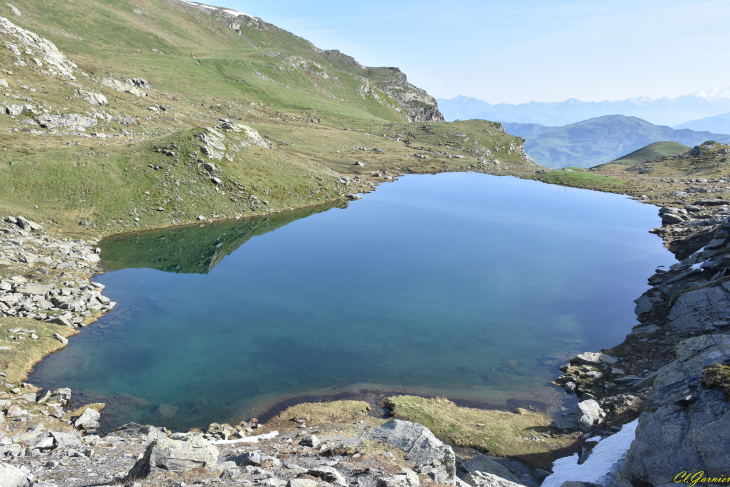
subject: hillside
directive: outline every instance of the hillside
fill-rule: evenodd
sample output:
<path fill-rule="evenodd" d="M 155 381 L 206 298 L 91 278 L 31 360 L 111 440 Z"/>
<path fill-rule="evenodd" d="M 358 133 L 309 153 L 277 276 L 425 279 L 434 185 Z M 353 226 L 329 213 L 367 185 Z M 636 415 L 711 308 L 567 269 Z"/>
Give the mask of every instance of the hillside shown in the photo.
<path fill-rule="evenodd" d="M 730 113 L 724 113 L 719 115 L 704 118 L 687 122 L 674 126 L 675 129 L 689 129 L 699 131 L 707 131 L 722 134 L 730 134 Z"/>
<path fill-rule="evenodd" d="M 697 132 L 686 129 L 676 130 L 666 126 L 657 126 L 638 118 L 619 115 L 610 115 L 584 121 L 574 124 L 542 131 L 531 130 L 537 135 L 524 135 L 526 152 L 538 163 L 553 168 L 572 166 L 579 167 L 588 167 L 614 160 L 654 142 L 670 141 L 689 146 L 698 145 L 708 140 L 714 140 L 720 142 L 730 142 L 730 136 L 714 134 L 706 132 Z"/>
<path fill-rule="evenodd" d="M 611 162 L 617 164 L 629 165 L 629 166 L 638 164 L 668 156 L 675 156 L 686 152 L 691 148 L 676 142 L 663 141 L 650 144 L 617 159 Z"/>
<path fill-rule="evenodd" d="M 6 48 L 0 51 L 4 116 L 0 116 L 1 149 L 0 209 L 41 221 L 58 231 L 101 234 L 210 219 L 248 216 L 342 200 L 408 173 L 473 170 L 534 172 L 537 167 L 522 151 L 522 140 L 504 133 L 500 125 L 484 121 L 445 124 L 433 97 L 408 82 L 406 75 L 396 68 L 365 67 L 343 52 L 320 50 L 308 41 L 257 18 L 236 12 L 177 0 L 134 0 L 127 2 L 53 0 L 23 3 L 20 9 L 0 4 L 0 37 Z M 498 151 L 501 167 L 488 156 Z"/>
<path fill-rule="evenodd" d="M 655 124 L 671 126 L 695 119 L 718 115 L 730 111 L 730 90 L 715 90 L 672 98 L 663 97 L 658 99 L 643 97 L 615 101 L 585 102 L 573 98 L 559 102 L 534 102 L 518 104 L 492 104 L 472 97 L 459 96 L 450 100 L 438 99 L 439 106 L 447 121 L 473 119 L 473 118 L 494 120 L 502 122 L 563 126 L 593 118 L 616 114 L 637 117 Z"/>

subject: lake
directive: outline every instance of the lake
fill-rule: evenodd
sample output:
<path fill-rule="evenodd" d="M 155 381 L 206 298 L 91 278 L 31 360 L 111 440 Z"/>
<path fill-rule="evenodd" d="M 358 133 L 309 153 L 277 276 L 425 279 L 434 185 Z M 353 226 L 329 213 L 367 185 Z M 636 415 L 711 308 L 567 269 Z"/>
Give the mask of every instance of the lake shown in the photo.
<path fill-rule="evenodd" d="M 216 422 L 235 422 L 258 415 L 279 401 L 301 395 L 325 395 L 356 391 L 403 392 L 440 396 L 497 407 L 510 407 L 523 401 L 553 411 L 569 397 L 550 383 L 567 357 L 580 352 L 610 347 L 620 343 L 636 323 L 632 302 L 648 288 L 646 281 L 657 266 L 675 263 L 673 256 L 648 229 L 661 225 L 656 208 L 621 196 L 472 173 L 407 176 L 347 205 L 300 210 L 249 219 L 118 235 L 101 241 L 102 262 L 108 271 L 95 280 L 106 285 L 105 295 L 118 302 L 117 308 L 71 339 L 67 348 L 41 361 L 28 381 L 43 387 L 71 387 L 82 402 L 107 402 L 106 428 L 132 421 L 184 429 Z"/>

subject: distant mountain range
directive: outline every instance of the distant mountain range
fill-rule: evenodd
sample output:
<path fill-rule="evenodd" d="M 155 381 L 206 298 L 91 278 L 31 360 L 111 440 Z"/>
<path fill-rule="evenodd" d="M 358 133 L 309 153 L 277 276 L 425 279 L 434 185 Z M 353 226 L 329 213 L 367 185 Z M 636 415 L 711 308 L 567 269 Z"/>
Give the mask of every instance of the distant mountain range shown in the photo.
<path fill-rule="evenodd" d="M 689 128 L 696 130 L 714 122 L 705 122 L 705 119 L 723 114 L 730 118 L 730 88 L 719 89 L 714 88 L 675 98 L 664 97 L 657 99 L 642 97 L 615 101 L 585 102 L 575 99 L 570 99 L 560 102 L 534 102 L 519 104 L 493 104 L 474 98 L 463 96 L 458 96 L 452 99 L 438 99 L 438 106 L 447 121 L 475 119 L 485 119 L 493 121 L 544 125 L 549 126 L 562 126 L 601 116 L 618 114 L 637 117 L 654 124 L 674 126 L 680 124 L 687 125 L 678 128 Z M 722 127 L 721 133 L 730 133 L 730 128 L 726 121 L 724 125 L 708 125 L 703 130 L 717 131 L 716 127 Z"/>
<path fill-rule="evenodd" d="M 559 168 L 568 166 L 589 167 L 612 161 L 654 142 L 665 141 L 677 142 L 689 146 L 696 146 L 708 140 L 730 143 L 730 135 L 726 135 L 682 129 L 677 130 L 667 126 L 658 126 L 636 117 L 617 115 L 607 115 L 560 127 L 553 127 L 536 124 L 502 123 L 508 133 L 526 138 L 525 149 L 528 155 L 538 163 L 553 168 Z"/>
<path fill-rule="evenodd" d="M 686 128 L 698 131 L 706 131 L 724 134 L 730 134 L 730 112 L 718 115 L 704 118 L 687 122 L 675 126 L 673 127 L 679 129 Z"/>

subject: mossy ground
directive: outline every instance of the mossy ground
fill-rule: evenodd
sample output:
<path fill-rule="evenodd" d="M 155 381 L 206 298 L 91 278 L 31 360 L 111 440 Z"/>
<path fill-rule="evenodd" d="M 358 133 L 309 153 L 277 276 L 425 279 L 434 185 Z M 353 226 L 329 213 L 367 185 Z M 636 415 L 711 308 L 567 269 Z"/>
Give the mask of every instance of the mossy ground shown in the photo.
<path fill-rule="evenodd" d="M 395 396 L 387 400 L 387 405 L 396 417 L 420 423 L 429 428 L 440 439 L 452 445 L 471 448 L 479 451 L 501 456 L 508 456 L 534 466 L 543 466 L 568 453 L 574 451 L 578 435 L 560 433 L 549 427 L 551 420 L 546 414 L 522 409 L 512 412 L 461 407 L 444 398 L 425 398 L 414 396 Z"/>
<path fill-rule="evenodd" d="M 703 369 L 702 378 L 702 383 L 706 388 L 715 389 L 719 389 L 724 393 L 726 401 L 730 401 L 730 365 L 724 364 L 717 364 Z"/>

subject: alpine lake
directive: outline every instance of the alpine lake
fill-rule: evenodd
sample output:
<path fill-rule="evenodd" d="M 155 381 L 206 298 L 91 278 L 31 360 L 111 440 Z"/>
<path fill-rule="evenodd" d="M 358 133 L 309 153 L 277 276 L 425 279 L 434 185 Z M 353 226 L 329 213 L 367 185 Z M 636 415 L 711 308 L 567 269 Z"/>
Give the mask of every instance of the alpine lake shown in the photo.
<path fill-rule="evenodd" d="M 406 176 L 346 205 L 305 209 L 231 221 L 116 235 L 101 241 L 102 262 L 107 272 L 95 278 L 118 307 L 71 339 L 68 347 L 38 363 L 28 382 L 47 388 L 70 387 L 82 402 L 106 402 L 103 420 L 107 429 L 132 421 L 181 429 L 259 417 L 275 404 L 298 397 L 344 397 L 365 392 L 441 396 L 468 404 L 504 408 L 526 403 L 554 412 L 570 398 L 548 382 L 558 375 L 558 366 L 577 353 L 615 346 L 637 324 L 632 303 L 648 288 L 646 280 L 658 266 L 675 263 L 674 257 L 648 229 L 661 225 L 656 208 L 621 196 L 474 173 Z"/>

